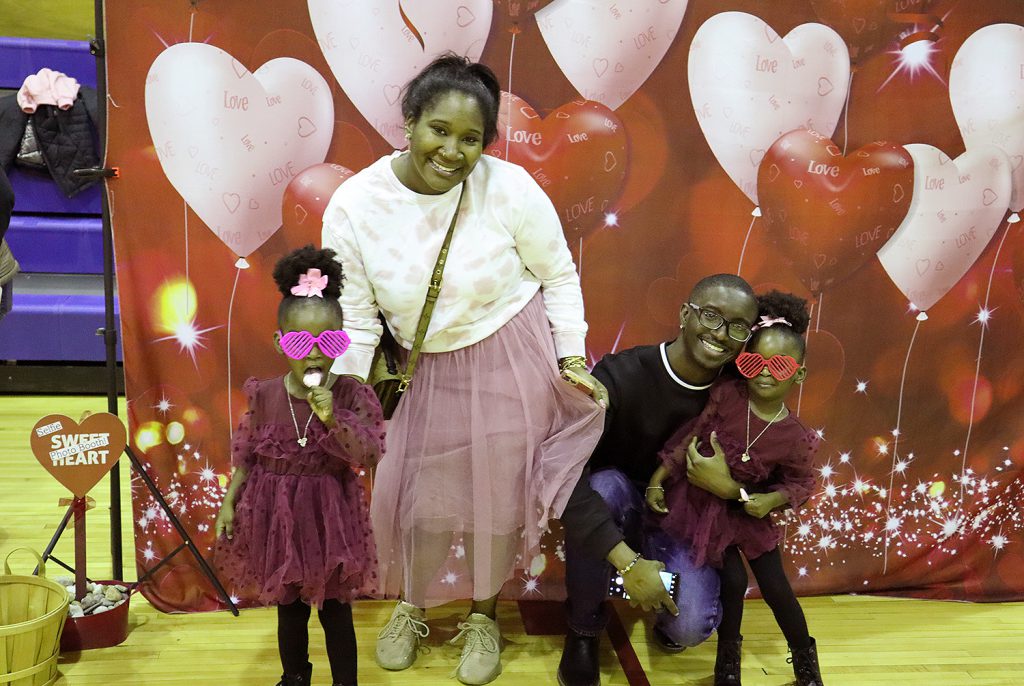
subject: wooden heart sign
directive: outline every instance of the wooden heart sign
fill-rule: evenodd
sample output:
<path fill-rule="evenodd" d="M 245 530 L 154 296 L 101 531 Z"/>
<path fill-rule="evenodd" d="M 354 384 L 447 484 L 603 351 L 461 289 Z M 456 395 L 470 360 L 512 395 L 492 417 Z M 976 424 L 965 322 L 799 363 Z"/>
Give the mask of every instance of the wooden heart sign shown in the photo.
<path fill-rule="evenodd" d="M 785 134 L 772 145 L 760 164 L 758 175 L 758 196 L 769 236 L 811 292 L 819 293 L 853 273 L 876 253 L 895 232 L 909 211 L 914 184 L 914 168 L 912 156 L 900 146 L 885 142 L 871 143 L 845 156 L 829 138 L 813 131 L 800 129 Z"/>
<path fill-rule="evenodd" d="M 126 447 L 127 433 L 123 423 L 115 415 L 108 413 L 98 413 L 87 416 L 80 424 L 67 416 L 56 414 L 47 416 L 38 421 L 32 430 L 30 442 L 35 457 L 46 470 L 77 497 L 84 497 L 111 469 Z"/>

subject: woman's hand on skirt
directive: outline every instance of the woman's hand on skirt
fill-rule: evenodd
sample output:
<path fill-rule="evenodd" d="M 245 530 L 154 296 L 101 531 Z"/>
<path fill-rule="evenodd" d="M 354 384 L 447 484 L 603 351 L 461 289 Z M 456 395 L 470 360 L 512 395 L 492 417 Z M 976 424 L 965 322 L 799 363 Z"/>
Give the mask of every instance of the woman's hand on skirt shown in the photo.
<path fill-rule="evenodd" d="M 561 375 L 562 379 L 582 391 L 590 395 L 598 405 L 605 409 L 609 408 L 608 407 L 609 398 L 607 388 L 584 367 L 570 367 L 562 370 Z"/>

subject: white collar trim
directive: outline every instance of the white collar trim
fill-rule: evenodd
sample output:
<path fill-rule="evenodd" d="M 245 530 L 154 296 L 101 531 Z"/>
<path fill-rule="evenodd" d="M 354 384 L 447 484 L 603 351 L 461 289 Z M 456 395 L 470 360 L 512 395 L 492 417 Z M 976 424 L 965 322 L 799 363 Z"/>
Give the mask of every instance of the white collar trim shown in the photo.
<path fill-rule="evenodd" d="M 677 375 L 672 368 L 667 357 L 667 344 L 663 341 L 660 345 L 660 351 L 662 360 L 666 371 L 673 380 L 679 385 L 690 390 L 700 391 L 710 388 L 713 382 L 705 385 L 694 385 L 686 382 Z"/>

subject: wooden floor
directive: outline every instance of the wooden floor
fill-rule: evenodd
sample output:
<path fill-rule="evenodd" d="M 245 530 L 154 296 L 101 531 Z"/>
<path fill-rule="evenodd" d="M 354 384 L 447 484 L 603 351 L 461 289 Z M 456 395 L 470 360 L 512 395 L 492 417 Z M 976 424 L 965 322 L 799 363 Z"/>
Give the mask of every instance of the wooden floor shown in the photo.
<path fill-rule="evenodd" d="M 817 637 L 826 683 L 830 686 L 967 686 L 1024 684 L 1024 604 L 963 604 L 852 596 L 808 598 L 802 601 L 813 634 Z M 169 615 L 155 611 L 140 595 L 132 599 L 130 636 L 122 646 L 62 656 L 58 684 L 75 686 L 173 684 L 224 686 L 276 683 L 280 670 L 276 652 L 274 612 L 266 610 L 245 610 L 238 619 L 229 614 Z M 29 431 L 39 418 L 56 411 L 77 418 L 83 409 L 100 411 L 106 408 L 103 398 L 0 397 L 0 556 L 19 544 L 42 550 L 62 515 L 62 489 L 37 463 L 28 448 Z M 458 649 L 445 645 L 466 606 L 456 604 L 431 612 L 428 645 L 412 669 L 398 673 L 384 672 L 372 663 L 375 634 L 390 612 L 391 603 L 366 602 L 355 605 L 361 684 L 457 685 L 451 674 L 458 662 Z M 649 642 L 649 629 L 643 618 L 624 605 L 618 608 L 646 680 L 628 679 L 606 637 L 603 641 L 602 684 L 710 685 L 715 653 L 714 640 L 680 655 L 665 655 Z M 504 671 L 496 685 L 554 684 L 562 637 L 526 635 L 516 604 L 502 603 L 499 618 L 505 636 Z M 749 601 L 744 622 L 743 678 L 745 686 L 776 686 L 793 683 L 782 637 L 763 602 Z M 89 574 L 97 578 L 109 575 L 109 487 L 105 481 L 92 492 L 98 506 L 89 513 Z M 320 631 L 314 619 L 310 636 L 315 685 L 331 684 Z M 128 478 L 122 477 L 126 575 L 133 579 Z M 73 561 L 72 537 L 68 534 L 55 551 L 62 559 Z M 16 571 L 31 566 L 28 558 L 14 557 L 11 562 Z"/>

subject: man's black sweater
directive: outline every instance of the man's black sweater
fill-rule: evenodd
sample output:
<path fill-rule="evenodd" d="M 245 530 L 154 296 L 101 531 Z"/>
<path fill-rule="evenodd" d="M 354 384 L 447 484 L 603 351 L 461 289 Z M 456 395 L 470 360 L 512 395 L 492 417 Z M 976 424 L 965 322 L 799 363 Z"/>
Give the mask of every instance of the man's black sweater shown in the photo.
<path fill-rule="evenodd" d="M 561 519 L 567 540 L 589 557 L 602 560 L 623 538 L 602 498 L 590 487 L 590 473 L 613 467 L 620 470 L 640 489 L 645 487 L 658 464 L 657 454 L 675 430 L 702 411 L 709 397 L 709 386 L 698 387 L 686 383 L 673 372 L 667 360 L 666 344 L 636 347 L 603 357 L 593 369 L 593 375 L 607 387 L 609 394 L 609 407 L 606 414 L 604 432 L 571 496 Z"/>

